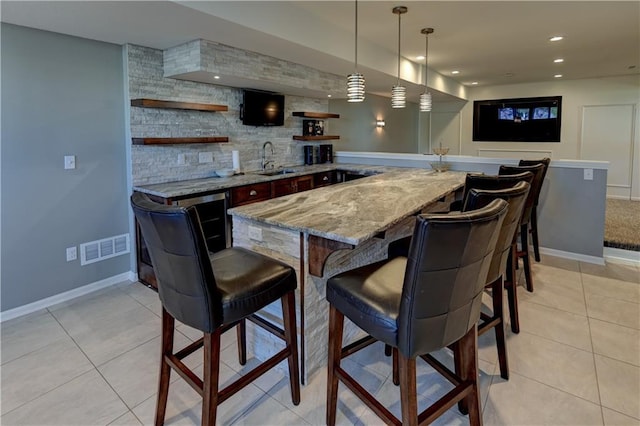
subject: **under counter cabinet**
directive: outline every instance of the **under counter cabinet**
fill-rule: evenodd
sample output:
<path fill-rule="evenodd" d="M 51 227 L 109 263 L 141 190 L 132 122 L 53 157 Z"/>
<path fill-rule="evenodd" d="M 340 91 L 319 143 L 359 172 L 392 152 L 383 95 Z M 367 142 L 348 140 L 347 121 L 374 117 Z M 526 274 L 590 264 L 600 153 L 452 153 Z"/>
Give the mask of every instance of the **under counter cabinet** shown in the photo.
<path fill-rule="evenodd" d="M 272 197 L 271 192 L 271 182 L 260 183 L 247 185 L 231 188 L 231 201 L 230 203 L 231 207 L 235 207 L 269 199 Z"/>
<path fill-rule="evenodd" d="M 313 184 L 315 188 L 332 185 L 337 183 L 337 171 L 333 170 L 328 172 L 317 173 L 313 175 L 314 180 Z"/>
<path fill-rule="evenodd" d="M 286 195 L 309 190 L 314 189 L 314 179 L 313 175 L 307 175 L 296 177 L 276 180 L 272 182 L 272 197 L 274 198 Z"/>

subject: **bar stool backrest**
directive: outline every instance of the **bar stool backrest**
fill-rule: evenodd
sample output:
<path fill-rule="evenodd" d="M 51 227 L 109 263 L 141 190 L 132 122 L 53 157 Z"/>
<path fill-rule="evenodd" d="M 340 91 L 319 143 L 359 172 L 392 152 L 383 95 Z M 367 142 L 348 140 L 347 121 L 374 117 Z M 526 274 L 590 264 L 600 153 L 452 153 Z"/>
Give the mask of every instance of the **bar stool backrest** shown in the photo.
<path fill-rule="evenodd" d="M 418 215 L 408 255 L 398 320 L 398 350 L 407 357 L 414 357 L 449 345 L 464 336 L 479 320 L 482 294 L 501 225 L 507 210 L 507 202 L 497 199 L 482 209 L 463 213 Z"/>
<path fill-rule="evenodd" d="M 527 160 L 523 159 L 519 161 L 519 166 L 530 166 L 535 165 L 542 164 L 544 167 L 541 180 L 542 180 L 541 185 L 543 184 L 550 164 L 551 158 L 546 157 L 540 160 Z M 537 207 L 539 199 L 539 195 L 534 202 Z"/>
<path fill-rule="evenodd" d="M 543 175 L 545 166 L 541 163 L 536 165 L 526 166 L 519 166 L 501 165 L 499 169 L 499 175 L 513 175 L 522 173 L 528 171 L 534 174 L 533 180 L 531 182 L 531 186 L 524 209 L 522 218 L 521 225 L 528 224 L 530 220 L 531 215 L 534 205 L 537 205 L 540 191 L 542 184 Z"/>
<path fill-rule="evenodd" d="M 187 207 L 169 206 L 153 202 L 146 195 L 136 192 L 131 196 L 131 204 L 150 255 L 157 279 L 159 296 L 163 306 L 173 317 L 181 322 L 209 334 L 222 323 L 221 296 L 217 288 L 197 210 L 193 206 Z"/>
<path fill-rule="evenodd" d="M 512 246 L 516 243 L 518 226 L 530 187 L 529 183 L 523 180 L 517 183 L 510 188 L 490 190 L 492 189 L 472 188 L 465 201 L 463 211 L 476 210 L 485 206 L 496 199 L 500 199 L 505 200 L 508 204 L 508 210 L 501 227 L 498 239 L 487 278 L 487 283 L 492 283 L 502 275 L 506 269 L 508 257 Z M 527 174 L 531 175 L 528 171 Z"/>

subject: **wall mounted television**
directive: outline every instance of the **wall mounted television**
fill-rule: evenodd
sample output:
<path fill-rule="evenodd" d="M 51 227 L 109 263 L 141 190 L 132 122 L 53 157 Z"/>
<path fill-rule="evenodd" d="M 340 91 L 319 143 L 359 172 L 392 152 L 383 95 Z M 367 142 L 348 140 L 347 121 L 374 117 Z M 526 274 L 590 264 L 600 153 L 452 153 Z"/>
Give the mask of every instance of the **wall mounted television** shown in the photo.
<path fill-rule="evenodd" d="M 526 142 L 560 142 L 562 105 L 562 96 L 553 96 L 549 97 L 538 97 L 474 101 L 473 124 L 473 141 L 503 141 Z"/>
<path fill-rule="evenodd" d="M 245 89 L 243 91 L 243 102 L 240 108 L 240 117 L 244 125 L 261 126 L 280 126 L 284 125 L 284 95 L 268 92 Z"/>

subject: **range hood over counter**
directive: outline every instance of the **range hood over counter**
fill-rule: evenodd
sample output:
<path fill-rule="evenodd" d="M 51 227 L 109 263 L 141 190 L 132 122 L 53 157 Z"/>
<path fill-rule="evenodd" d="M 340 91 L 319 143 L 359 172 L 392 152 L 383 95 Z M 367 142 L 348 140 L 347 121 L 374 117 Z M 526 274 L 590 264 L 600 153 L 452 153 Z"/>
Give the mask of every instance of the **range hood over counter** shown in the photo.
<path fill-rule="evenodd" d="M 164 77 L 241 88 L 247 88 L 270 91 L 291 95 L 326 99 L 329 94 L 334 98 L 343 98 L 346 94 L 346 77 L 321 71 L 307 66 L 205 40 L 199 39 L 163 51 L 164 67 Z"/>

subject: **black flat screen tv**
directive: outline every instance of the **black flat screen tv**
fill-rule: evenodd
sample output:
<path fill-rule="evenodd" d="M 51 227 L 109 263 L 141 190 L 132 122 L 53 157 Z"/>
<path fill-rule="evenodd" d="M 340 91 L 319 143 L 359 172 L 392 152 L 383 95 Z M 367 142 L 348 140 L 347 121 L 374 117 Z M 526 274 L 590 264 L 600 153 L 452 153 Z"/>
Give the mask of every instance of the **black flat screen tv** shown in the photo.
<path fill-rule="evenodd" d="M 282 126 L 284 123 L 284 95 L 267 92 L 244 89 L 243 94 L 243 103 L 240 109 L 241 120 L 244 125 L 261 126 Z"/>
<path fill-rule="evenodd" d="M 562 100 L 561 96 L 522 98 L 474 101 L 473 126 L 473 141 L 503 141 L 526 142 L 560 142 Z"/>

